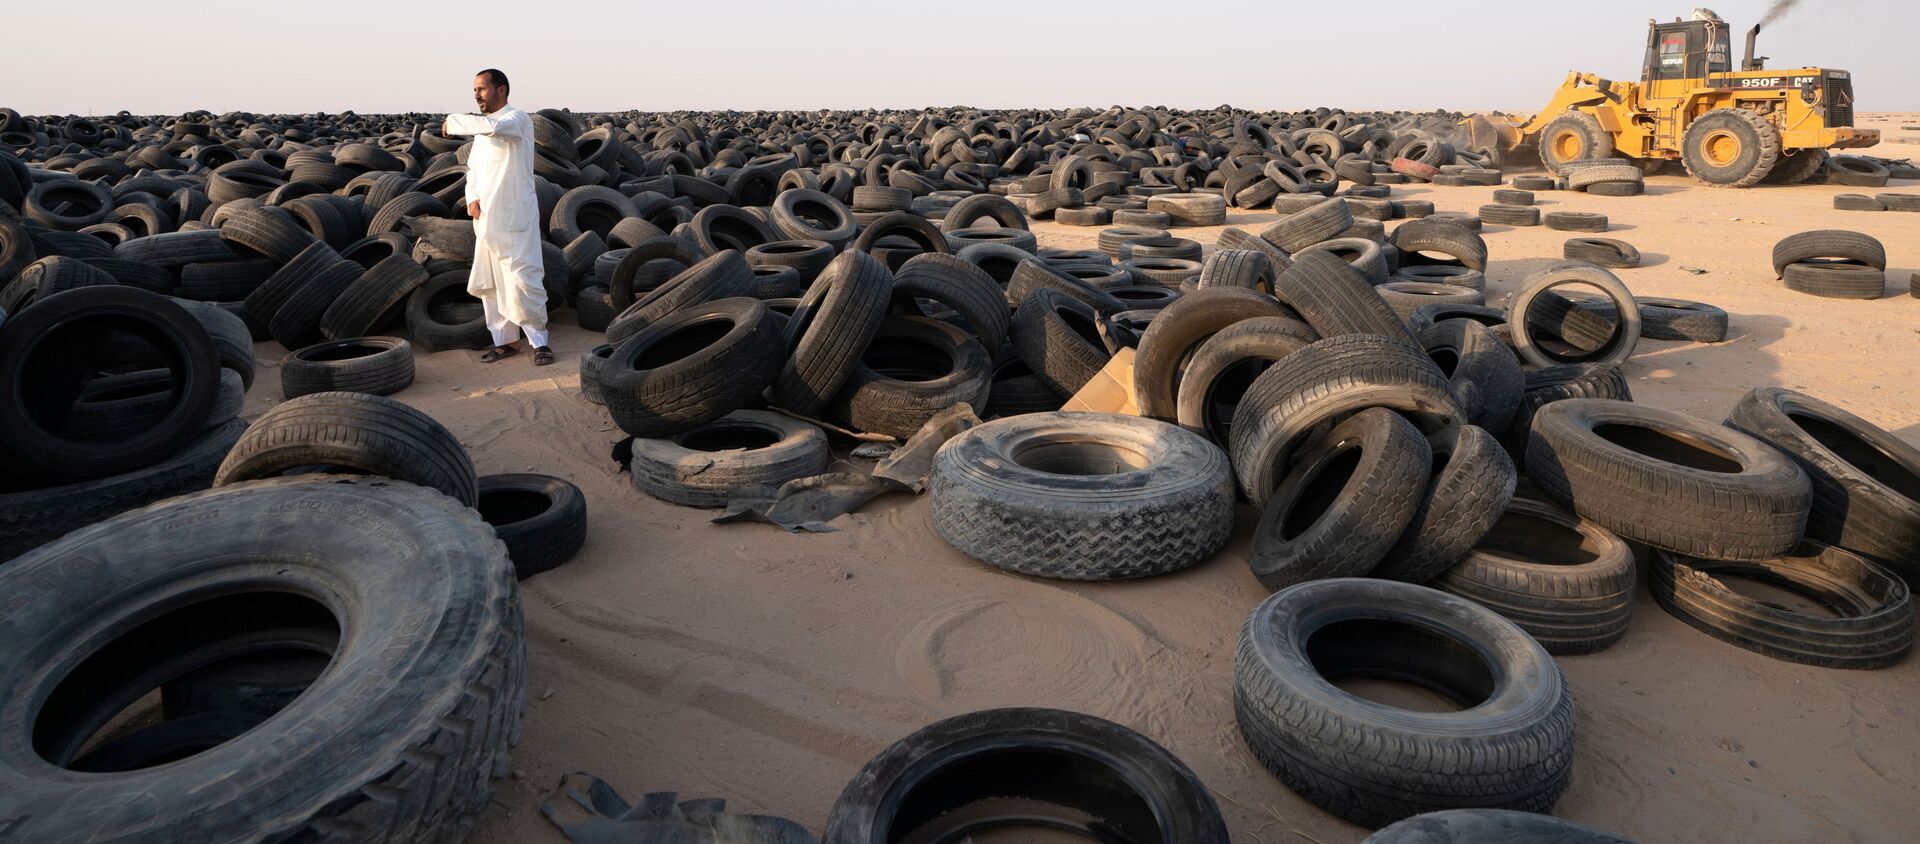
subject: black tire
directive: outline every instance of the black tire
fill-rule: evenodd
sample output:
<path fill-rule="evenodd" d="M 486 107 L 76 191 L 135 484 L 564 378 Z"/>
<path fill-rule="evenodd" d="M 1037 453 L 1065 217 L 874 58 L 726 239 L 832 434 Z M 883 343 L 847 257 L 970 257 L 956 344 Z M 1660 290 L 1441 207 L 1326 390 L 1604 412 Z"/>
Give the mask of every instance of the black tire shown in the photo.
<path fill-rule="evenodd" d="M 1859 194 L 1836 194 L 1833 199 L 1833 207 L 1837 210 L 1879 212 L 1889 210 L 1885 204 L 1871 197 Z"/>
<path fill-rule="evenodd" d="M 1539 208 L 1532 206 L 1513 206 L 1497 204 L 1487 204 L 1479 207 L 1477 215 L 1484 223 L 1521 227 L 1538 226 L 1541 221 L 1541 213 Z"/>
<path fill-rule="evenodd" d="M 195 264 L 233 262 L 239 258 L 225 243 L 217 230 L 206 229 L 198 231 L 180 231 L 160 233 L 123 242 L 114 248 L 114 257 L 170 268 L 180 268 Z"/>
<path fill-rule="evenodd" d="M 1521 288 L 1508 302 L 1509 318 L 1515 350 L 1529 363 L 1542 367 L 1571 363 L 1623 363 L 1630 358 L 1640 338 L 1641 320 L 1638 306 L 1627 287 L 1613 274 L 1599 267 L 1571 262 L 1563 262 L 1536 271 L 1521 282 Z M 1533 311 L 1535 302 L 1549 296 L 1554 288 L 1569 285 L 1585 285 L 1597 288 L 1611 300 L 1614 316 L 1607 339 L 1591 348 L 1554 349 L 1543 344 L 1531 333 L 1537 317 Z"/>
<path fill-rule="evenodd" d="M 946 238 L 936 226 L 925 218 L 907 211 L 898 211 L 887 214 L 863 228 L 850 249 L 871 253 L 881 238 L 892 236 L 905 238 L 915 243 L 922 252 L 948 253 L 952 251 Z"/>
<path fill-rule="evenodd" d="M 972 228 L 981 220 L 990 219 L 1000 228 L 1028 230 L 1029 226 L 1025 213 L 1004 197 L 990 194 L 977 194 L 961 200 L 949 209 L 940 226 L 945 233 Z"/>
<path fill-rule="evenodd" d="M 969 833 L 1003 827 L 1010 807 L 1025 824 L 1075 832 L 1091 840 L 1161 841 L 1188 844 L 1227 844 L 1228 832 L 1212 795 L 1186 765 L 1148 738 L 1121 725 L 1086 714 L 1051 709 L 991 709 L 944 719 L 905 737 L 868 762 L 839 795 L 827 821 L 821 844 L 877 844 L 905 840 L 970 841 Z M 1025 773 L 1040 770 L 1061 772 L 1038 780 Z"/>
<path fill-rule="evenodd" d="M 37 260 L 38 255 L 28 229 L 20 223 L 0 212 L 0 278 L 10 282 L 20 271 Z"/>
<path fill-rule="evenodd" d="M 1108 292 L 1068 274 L 1063 270 L 1036 259 L 1024 259 L 1017 265 L 1006 288 L 1006 301 L 1016 306 L 1037 290 L 1050 289 L 1072 298 L 1086 305 L 1103 317 L 1131 309 L 1128 305 Z"/>
<path fill-rule="evenodd" d="M 1419 331 L 1419 339 L 1428 356 L 1448 378 L 1466 416 L 1466 422 L 1492 432 L 1506 431 L 1520 404 L 1525 380 L 1518 361 L 1510 350 L 1484 325 L 1469 319 L 1447 319 Z"/>
<path fill-rule="evenodd" d="M 1563 255 L 1567 260 L 1582 261 L 1608 268 L 1631 268 L 1640 266 L 1642 256 L 1638 249 L 1625 241 L 1607 238 L 1569 238 L 1563 246 Z"/>
<path fill-rule="evenodd" d="M 1467 287 L 1450 284 L 1397 280 L 1375 285 L 1374 291 L 1398 315 L 1404 320 L 1410 320 L 1413 312 L 1421 307 L 1435 303 L 1459 305 L 1481 305 L 1485 303 L 1484 292 Z"/>
<path fill-rule="evenodd" d="M 603 343 L 583 352 L 580 358 L 579 375 L 582 397 L 593 404 L 605 405 L 604 393 L 599 381 L 599 374 L 616 347 L 611 344 Z"/>
<path fill-rule="evenodd" d="M 1180 371 L 1176 395 L 1177 421 L 1184 428 L 1207 437 L 1223 447 L 1230 441 L 1231 425 L 1235 411 L 1254 379 L 1273 363 L 1319 339 L 1312 329 L 1299 320 L 1278 316 L 1258 316 L 1237 320 L 1207 337 L 1191 351 Z"/>
<path fill-rule="evenodd" d="M 1794 460 L 1811 479 L 1813 502 L 1805 537 L 1867 555 L 1911 583 L 1920 583 L 1920 450 L 1885 430 L 1841 408 L 1808 395 L 1783 388 L 1757 388 L 1748 393 L 1731 412 L 1725 424 L 1766 441 Z"/>
<path fill-rule="evenodd" d="M 1603 182 L 1590 185 L 1585 189 L 1589 194 L 1597 196 L 1622 197 L 1642 195 L 1645 191 L 1643 183 L 1638 181 L 1618 181 L 1616 182 Z"/>
<path fill-rule="evenodd" d="M 1030 295 L 1014 313 L 1010 330 L 1013 347 L 1029 368 L 1057 393 L 1070 397 L 1096 375 L 1111 357 L 1100 334 L 1098 314 L 1085 304 L 1057 290 L 1041 289 Z"/>
<path fill-rule="evenodd" d="M 725 204 L 716 204 L 702 207 L 690 222 L 691 240 L 709 255 L 730 250 L 744 254 L 753 247 L 782 239 L 767 221 L 736 206 Z"/>
<path fill-rule="evenodd" d="M 275 273 L 280 266 L 269 259 L 190 264 L 180 268 L 180 280 L 175 295 L 182 298 L 211 302 L 242 301 Z"/>
<path fill-rule="evenodd" d="M 471 508 L 476 499 L 476 480 L 470 458 L 455 436 L 427 414 L 386 397 L 346 392 L 308 394 L 279 404 L 261 415 L 230 451 L 213 479 L 216 487 L 293 473 L 298 474 L 319 467 L 391 478 L 437 489 Z"/>
<path fill-rule="evenodd" d="M 689 430 L 755 403 L 776 374 L 782 352 L 778 323 L 762 301 L 731 297 L 688 307 L 652 324 L 619 344 L 598 375 L 609 413 L 622 430 L 636 437 L 661 437 Z"/>
<path fill-rule="evenodd" d="M 164 368 L 101 376 L 90 380 L 56 430 L 64 438 L 86 443 L 107 442 L 135 436 L 166 416 L 174 400 L 172 374 Z M 213 409 L 203 423 L 204 427 L 217 426 L 237 416 L 244 405 L 245 388 L 239 374 L 223 369 L 219 371 L 220 386 Z"/>
<path fill-rule="evenodd" d="M 139 772 L 148 800 L 98 802 L 96 811 L 40 813 L 20 819 L 13 830 L 35 841 L 82 840 L 104 836 L 211 841 L 259 830 L 262 817 L 294 838 L 449 842 L 461 839 L 493 797 L 489 779 L 507 772 L 525 701 L 526 647 L 519 599 L 502 546 L 471 509 L 430 491 L 381 480 L 336 477 L 325 483 L 286 479 L 212 490 L 168 501 L 82 530 L 0 569 L 6 593 L 37 596 L 28 611 L 11 613 L 0 661 L 8 710 L 54 695 L 56 717 L 41 716 L 38 753 L 21 742 L 0 753 L 0 777 L 9 800 L 31 805 L 96 804 L 101 784 L 125 778 L 52 775 L 77 754 L 88 734 L 138 695 L 215 662 L 247 654 L 255 634 L 302 623 L 347 628 L 329 670 L 281 713 L 217 749 Z M 93 630 L 92 649 L 71 648 L 58 663 L 28 655 L 83 640 Z M 179 599 L 188 582 L 199 586 L 197 603 Z M 317 723 L 329 725 L 318 737 L 300 731 Z"/>
<path fill-rule="evenodd" d="M 1710 186 L 1740 188 L 1756 185 L 1769 174 L 1780 160 L 1782 141 L 1780 130 L 1756 111 L 1740 108 L 1722 107 L 1713 109 L 1694 119 L 1688 126 L 1682 139 L 1682 161 L 1690 175 Z"/>
<path fill-rule="evenodd" d="M 1276 268 L 1264 252 L 1251 249 L 1218 249 L 1202 263 L 1201 270 L 1195 281 L 1196 286 L 1203 289 L 1211 287 L 1234 287 L 1260 291 L 1271 295 L 1275 288 Z"/>
<path fill-rule="evenodd" d="M 1390 272 L 1384 243 L 1370 238 L 1348 235 L 1320 242 L 1311 246 L 1291 258 L 1296 261 L 1300 255 L 1312 252 L 1325 252 L 1338 257 L 1352 266 L 1371 284 L 1377 285 L 1388 281 Z"/>
<path fill-rule="evenodd" d="M 0 493 L 0 564 L 25 553 L 68 532 L 149 503 L 209 487 L 222 459 L 247 426 L 243 420 L 229 419 L 201 432 L 196 440 L 154 465 L 122 474 L 67 485 Z"/>
<path fill-rule="evenodd" d="M 1149 258 L 1145 259 L 1131 259 L 1121 262 L 1120 266 L 1128 271 L 1139 281 L 1178 289 L 1197 277 L 1203 266 L 1199 261 L 1168 258 Z"/>
<path fill-rule="evenodd" d="M 1530 206 L 1535 204 L 1535 197 L 1532 191 L 1524 190 L 1500 189 L 1493 192 L 1494 202 L 1500 204 Z M 1553 215 L 1549 214 L 1549 219 Z"/>
<path fill-rule="evenodd" d="M 1266 256 L 1274 272 L 1282 272 L 1290 265 L 1291 259 L 1289 255 L 1263 238 L 1235 227 L 1230 227 L 1223 230 L 1214 243 L 1216 253 L 1226 250 L 1255 250 Z M 1109 229 L 1101 234 L 1102 249 L 1112 256 L 1118 249 L 1109 249 L 1106 244 L 1108 233 L 1123 230 Z M 1165 231 L 1143 230 L 1155 233 L 1159 236 L 1165 236 Z"/>
<path fill-rule="evenodd" d="M 1511 500 L 1517 485 L 1517 470 L 1494 436 L 1478 427 L 1469 425 L 1433 433 L 1427 439 L 1432 459 L 1430 481 L 1405 532 L 1371 572 L 1372 577 L 1422 584 L 1456 564 L 1494 525 Z"/>
<path fill-rule="evenodd" d="M 39 485 L 65 484 L 121 474 L 156 463 L 198 437 L 214 407 L 219 389 L 219 358 L 207 331 L 191 313 L 165 296 L 133 288 L 110 285 L 70 290 L 50 296 L 7 318 L 0 330 L 0 383 L 9 386 L 0 404 L 0 475 Z M 78 442 L 59 433 L 61 422 L 93 375 L 95 358 L 116 334 L 137 338 L 151 348 L 151 357 L 142 365 L 167 369 L 172 382 L 172 402 L 166 413 L 127 437 L 100 442 Z"/>
<path fill-rule="evenodd" d="M 692 507 L 721 508 L 742 489 L 762 485 L 776 489 L 788 481 L 825 474 L 833 458 L 827 438 L 818 426 L 778 413 L 756 410 L 739 410 L 706 424 L 667 438 L 637 438 L 632 442 L 631 482 L 638 491 L 669 502 Z"/>
<path fill-rule="evenodd" d="M 1559 183 L 1551 176 L 1520 175 L 1513 178 L 1511 184 L 1516 188 L 1528 191 L 1549 191 L 1559 189 Z"/>
<path fill-rule="evenodd" d="M 1546 844 L 1633 844 L 1626 839 L 1579 824 L 1553 817 L 1527 812 L 1485 809 L 1453 809 L 1418 815 L 1379 829 L 1360 844 Z"/>
<path fill-rule="evenodd" d="M 1506 314 L 1505 309 L 1483 305 L 1466 305 L 1439 303 L 1430 303 L 1415 309 L 1408 317 L 1409 328 L 1417 334 L 1437 323 L 1449 319 L 1468 319 L 1495 331 L 1497 336 L 1504 332 L 1506 324 Z"/>
<path fill-rule="evenodd" d="M 831 261 L 835 255 L 833 244 L 817 240 L 782 240 L 755 245 L 743 255 L 748 264 L 756 268 L 767 266 L 790 268 L 794 270 L 802 287 L 811 284 Z M 760 298 L 786 298 L 777 296 Z"/>
<path fill-rule="evenodd" d="M 279 306 L 268 321 L 269 332 L 284 348 L 295 349 L 324 340 L 320 324 L 325 313 L 353 284 L 363 273 L 360 266 L 331 253 L 333 259 L 304 280 Z"/>
<path fill-rule="evenodd" d="M 755 286 L 755 275 L 738 252 L 730 249 L 715 254 L 690 266 L 621 311 L 606 328 L 608 340 L 619 344 L 647 327 L 686 309 L 705 303 L 725 299 L 751 297 Z M 619 298 L 617 292 L 613 299 L 617 306 Z"/>
<path fill-rule="evenodd" d="M 587 524 L 587 505 L 582 491 L 573 483 L 549 475 L 519 473 L 482 476 L 478 478 L 478 501 L 474 508 L 504 544 L 517 578 L 523 580 L 533 575 L 553 569 L 573 558 L 585 543 Z"/>
<path fill-rule="evenodd" d="M 1891 177 L 1891 169 L 1878 161 L 1861 156 L 1845 155 L 1830 157 L 1824 162 L 1829 184 L 1870 187 L 1884 187 Z"/>
<path fill-rule="evenodd" d="M 1462 266 L 1446 265 L 1415 265 L 1396 269 L 1389 277 L 1389 282 L 1398 281 L 1408 281 L 1447 285 L 1466 288 L 1484 293 L 1486 288 L 1486 278 L 1483 272 Z M 1421 326 L 1415 326 L 1416 331 Z"/>
<path fill-rule="evenodd" d="M 605 287 L 591 286 L 582 290 L 575 298 L 576 324 L 586 330 L 604 332 L 617 315 L 608 292 Z"/>
<path fill-rule="evenodd" d="M 213 344 L 220 366 L 234 372 L 240 377 L 243 392 L 251 388 L 256 375 L 257 361 L 254 355 L 254 343 L 244 319 L 214 304 L 177 299 L 173 302 L 183 308 L 203 326 Z"/>
<path fill-rule="evenodd" d="M 1660 297 L 1635 296 L 1642 318 L 1642 335 L 1651 339 L 1702 342 L 1720 342 L 1725 340 L 1728 332 L 1729 317 L 1726 311 L 1715 306 L 1695 301 Z"/>
<path fill-rule="evenodd" d="M 985 410 L 993 367 L 984 347 L 959 327 L 934 319 L 907 316 L 885 319 L 868 347 L 829 406 L 835 417 L 858 431 L 884 434 L 906 442 L 939 412 L 965 402 L 977 413 Z"/>
<path fill-rule="evenodd" d="M 1547 212 L 1542 220 L 1549 229 L 1564 231 L 1591 232 L 1598 233 L 1607 231 L 1609 226 L 1608 217 L 1604 214 L 1580 212 L 1562 212 Z"/>
<path fill-rule="evenodd" d="M 492 345 L 491 335 L 486 326 L 481 302 L 466 291 L 469 275 L 464 269 L 434 275 L 410 294 L 406 306 L 406 322 L 408 333 L 419 348 L 431 352 L 459 349 L 481 349 Z"/>
<path fill-rule="evenodd" d="M 992 277 L 975 265 L 956 256 L 934 253 L 913 257 L 895 274 L 892 290 L 892 310 L 896 313 L 925 315 L 917 300 L 929 300 L 954 310 L 987 350 L 998 350 L 1006 343 L 1011 321 L 1006 295 Z"/>
<path fill-rule="evenodd" d="M 1542 165 L 1550 172 L 1556 174 L 1566 172 L 1568 163 L 1573 162 L 1612 158 L 1616 150 L 1612 137 L 1592 114 L 1570 111 L 1556 117 L 1542 130 L 1537 143 Z"/>
<path fill-rule="evenodd" d="M 628 197 L 611 188 L 597 185 L 583 185 L 566 191 L 554 207 L 545 227 L 551 241 L 558 245 L 567 245 L 586 233 L 591 231 L 604 239 L 621 220 L 640 216 L 638 209 Z"/>
<path fill-rule="evenodd" d="M 628 248 L 615 267 L 608 287 L 614 308 L 624 312 L 643 296 L 658 289 L 685 270 L 714 257 L 692 241 L 680 237 L 664 236 L 647 240 Z"/>
<path fill-rule="evenodd" d="M 815 417 L 845 382 L 884 320 L 893 285 L 893 276 L 882 263 L 865 252 L 850 249 L 834 259 L 807 291 L 786 326 L 781 345 L 786 354 L 769 392 L 769 403 L 804 416 Z"/>
<path fill-rule="evenodd" d="M 1011 347 L 1003 348 L 1000 359 L 995 368 L 986 411 L 982 418 L 995 418 L 1060 410 L 1066 399 L 1033 372 Z"/>
<path fill-rule="evenodd" d="M 1801 184 L 1824 172 L 1830 154 L 1825 150 L 1804 149 L 1797 151 L 1783 150 L 1779 161 L 1762 181 L 1768 184 Z"/>
<path fill-rule="evenodd" d="M 1599 525 L 1572 515 L 1551 504 L 1522 498 L 1513 500 L 1459 563 L 1439 574 L 1428 585 L 1484 605 L 1524 629 L 1554 655 L 1597 653 L 1620 639 L 1627 630 L 1635 582 L 1635 557 L 1628 543 Z"/>
<path fill-rule="evenodd" d="M 345 263 L 332 248 L 323 243 L 315 242 L 301 251 L 292 259 L 283 263 L 277 271 L 244 298 L 249 317 L 269 326 L 282 306 L 310 281 L 339 264 Z"/>
<path fill-rule="evenodd" d="M 1128 226 L 1130 227 L 1114 227 L 1103 230 L 1097 237 L 1098 248 L 1110 257 L 1118 258 L 1121 245 L 1134 240 L 1171 237 L 1170 233 L 1164 228 Z M 1232 232 L 1239 232 L 1239 229 L 1228 229 Z"/>
<path fill-rule="evenodd" d="M 1306 209 L 1286 216 L 1261 231 L 1258 236 L 1291 255 L 1317 243 L 1336 237 L 1353 226 L 1354 220 L 1350 207 L 1343 198 L 1333 197 L 1321 201 Z"/>
<path fill-rule="evenodd" d="M 1408 415 L 1426 434 L 1459 425 L 1465 418 L 1445 376 L 1425 354 L 1400 341 L 1372 334 L 1355 334 L 1322 339 L 1280 360 L 1254 380 L 1235 414 L 1228 450 L 1243 493 L 1254 506 L 1263 508 L 1293 459 L 1319 425 L 1371 406 L 1387 407 Z"/>
<path fill-rule="evenodd" d="M 1650 557 L 1649 591 L 1668 614 L 1717 639 L 1783 661 L 1826 668 L 1877 669 L 1901 663 L 1913 647 L 1914 611 L 1910 589 L 1902 580 L 1859 554 L 1810 540 L 1777 557 L 1742 563 L 1716 562 L 1656 551 Z M 1732 575 L 1757 580 L 1798 593 L 1832 614 L 1800 612 L 1774 603 L 1757 600 L 1727 587 L 1716 575 Z"/>
<path fill-rule="evenodd" d="M 1172 425 L 1141 417 L 1084 413 L 1026 414 L 986 423 L 956 435 L 935 456 L 931 482 L 932 521 L 942 537 L 961 552 L 999 568 L 1028 575 L 1074 580 L 1105 580 L 1151 576 L 1182 569 L 1208 558 L 1224 544 L 1232 531 L 1232 485 L 1224 453 L 1203 438 Z"/>
<path fill-rule="evenodd" d="M 1626 401 L 1633 400 L 1624 372 L 1620 367 L 1610 364 L 1573 364 L 1536 369 L 1525 373 L 1521 401 L 1501 440 L 1516 464 L 1523 468 L 1533 416 L 1539 408 L 1552 402 L 1575 398 L 1593 398 Z"/>
<path fill-rule="evenodd" d="M 1298 311 L 1323 338 L 1349 334 L 1375 334 L 1405 343 L 1410 349 L 1418 346 L 1402 319 L 1363 276 L 1349 264 L 1330 253 L 1317 252 L 1298 255 L 1289 269 L 1279 276 L 1277 294 L 1280 300 Z"/>
<path fill-rule="evenodd" d="M 1708 559 L 1753 560 L 1782 554 L 1802 537 L 1813 498 L 1806 474 L 1771 445 L 1744 433 L 1671 411 L 1621 401 L 1574 399 L 1547 404 L 1532 419 L 1526 464 L 1529 477 L 1553 500 L 1631 540 Z"/>
<path fill-rule="evenodd" d="M 1401 267 L 1435 265 L 1456 265 L 1484 272 L 1488 262 L 1488 250 L 1484 239 L 1474 231 L 1444 219 L 1428 219 L 1404 223 L 1394 229 L 1387 242 L 1398 250 Z M 1445 256 L 1439 259 L 1426 254 L 1430 252 Z"/>
<path fill-rule="evenodd" d="M 415 368 L 411 344 L 403 339 L 388 337 L 361 337 L 326 341 L 292 351 L 281 363 L 281 384 L 284 397 L 290 399 L 313 393 L 339 391 L 386 396 L 403 390 L 414 381 Z"/>
<path fill-rule="evenodd" d="M 1172 423 L 1181 417 L 1179 400 L 1182 372 L 1197 349 L 1218 332 L 1244 320 L 1261 317 L 1288 317 L 1291 313 L 1272 296 L 1242 287 L 1230 286 L 1197 290 L 1162 309 L 1139 339 L 1133 373 L 1134 387 L 1140 415 Z"/>
<path fill-rule="evenodd" d="M 367 270 L 331 303 L 322 315 L 320 326 L 322 335 L 329 339 L 342 339 L 367 336 L 399 322 L 404 316 L 404 306 L 409 294 L 429 280 L 430 276 L 410 255 L 396 254 L 383 259 Z"/>
<path fill-rule="evenodd" d="M 1428 487 L 1431 456 L 1426 440 L 1410 421 L 1391 410 L 1376 407 L 1361 411 L 1337 425 L 1291 468 L 1265 507 L 1253 535 L 1250 566 L 1262 585 L 1275 590 L 1314 580 L 1361 576 L 1370 572 L 1407 529 Z"/>
<path fill-rule="evenodd" d="M 1358 825 L 1375 828 L 1429 810 L 1464 806 L 1546 812 L 1568 785 L 1574 746 L 1574 711 L 1570 687 L 1549 654 L 1520 628 L 1469 601 L 1410 584 L 1372 579 L 1336 579 L 1303 584 L 1274 594 L 1254 609 L 1242 629 L 1235 661 L 1234 704 L 1239 730 L 1256 757 L 1291 789 L 1314 804 Z M 1351 676 L 1388 677 L 1426 687 L 1468 709 L 1458 712 L 1423 712 L 1382 706 L 1339 689 L 1330 680 Z"/>
<path fill-rule="evenodd" d="M 26 267 L 16 276 L 0 287 L 0 308 L 16 315 L 37 301 L 67 291 L 90 287 L 116 286 L 116 280 L 108 274 L 77 258 L 54 256 L 39 259 Z"/>
<path fill-rule="evenodd" d="M 1883 297 L 1887 290 L 1884 270 L 1847 261 L 1813 259 L 1794 262 L 1787 265 L 1784 272 L 1784 284 L 1789 290 L 1829 298 L 1873 300 Z"/>
<path fill-rule="evenodd" d="M 232 251 L 242 256 L 270 258 L 283 264 L 293 261 L 302 251 L 321 242 L 289 213 L 279 208 L 259 207 L 242 210 L 229 216 L 219 227 L 219 235 Z"/>

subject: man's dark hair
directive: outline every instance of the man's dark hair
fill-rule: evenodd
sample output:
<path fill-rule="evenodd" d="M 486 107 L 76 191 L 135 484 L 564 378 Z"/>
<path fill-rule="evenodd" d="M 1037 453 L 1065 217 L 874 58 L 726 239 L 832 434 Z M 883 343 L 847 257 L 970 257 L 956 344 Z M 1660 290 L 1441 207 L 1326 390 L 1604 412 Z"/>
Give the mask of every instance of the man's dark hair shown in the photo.
<path fill-rule="evenodd" d="M 494 86 L 506 88 L 510 95 L 510 86 L 507 75 L 502 71 L 492 68 L 488 68 L 477 73 L 476 76 L 484 76 L 488 77 L 489 83 Z"/>

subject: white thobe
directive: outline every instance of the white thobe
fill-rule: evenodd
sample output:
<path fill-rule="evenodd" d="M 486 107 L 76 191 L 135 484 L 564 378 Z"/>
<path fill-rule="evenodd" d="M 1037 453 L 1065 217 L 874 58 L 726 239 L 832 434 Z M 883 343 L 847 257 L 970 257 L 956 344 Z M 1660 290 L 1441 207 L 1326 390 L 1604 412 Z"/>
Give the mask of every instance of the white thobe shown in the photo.
<path fill-rule="evenodd" d="M 545 347 L 547 314 L 537 198 L 533 178 L 535 152 L 532 122 L 526 113 L 509 105 L 488 114 L 449 114 L 443 124 L 443 135 L 473 136 L 473 148 L 468 156 L 465 200 L 479 203 L 481 215 L 474 221 L 476 240 L 474 256 L 467 291 L 481 299 L 495 345 L 505 345 L 517 339 L 518 328 L 524 328 L 532 345 Z"/>

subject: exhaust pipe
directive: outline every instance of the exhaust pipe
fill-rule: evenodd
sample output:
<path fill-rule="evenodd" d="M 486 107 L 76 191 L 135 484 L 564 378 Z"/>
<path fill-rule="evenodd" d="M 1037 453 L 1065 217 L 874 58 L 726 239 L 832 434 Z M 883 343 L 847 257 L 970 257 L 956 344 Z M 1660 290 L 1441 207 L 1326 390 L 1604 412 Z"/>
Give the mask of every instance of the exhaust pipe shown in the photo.
<path fill-rule="evenodd" d="M 1751 71 L 1764 69 L 1765 57 L 1755 57 L 1755 44 L 1757 37 L 1761 30 L 1761 24 L 1755 24 L 1746 35 L 1745 56 L 1742 66 L 1742 70 Z"/>

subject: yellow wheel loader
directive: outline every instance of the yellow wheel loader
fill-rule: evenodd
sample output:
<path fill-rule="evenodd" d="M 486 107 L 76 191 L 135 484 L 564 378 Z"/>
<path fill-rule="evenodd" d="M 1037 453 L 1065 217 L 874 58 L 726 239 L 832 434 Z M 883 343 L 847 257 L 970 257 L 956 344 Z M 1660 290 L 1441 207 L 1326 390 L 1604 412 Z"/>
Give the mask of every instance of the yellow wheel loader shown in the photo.
<path fill-rule="evenodd" d="M 1760 25 L 1747 32 L 1745 58 L 1739 70 L 1731 68 L 1729 24 L 1703 9 L 1691 20 L 1661 23 L 1650 20 L 1642 78 L 1638 83 L 1613 81 L 1589 73 L 1571 72 L 1542 112 L 1519 124 L 1477 116 L 1465 121 L 1470 147 L 1493 150 L 1500 164 L 1518 164 L 1536 151 L 1541 165 L 1558 174 L 1573 160 L 1628 158 L 1650 174 L 1669 161 L 1681 161 L 1693 177 L 1713 186 L 1746 187 L 1762 182 L 1800 182 L 1822 171 L 1828 149 L 1872 146 L 1879 141 L 1879 130 L 1853 128 L 1853 87 L 1848 71 L 1818 68 L 1765 70 L 1765 58 L 1753 56 Z"/>

